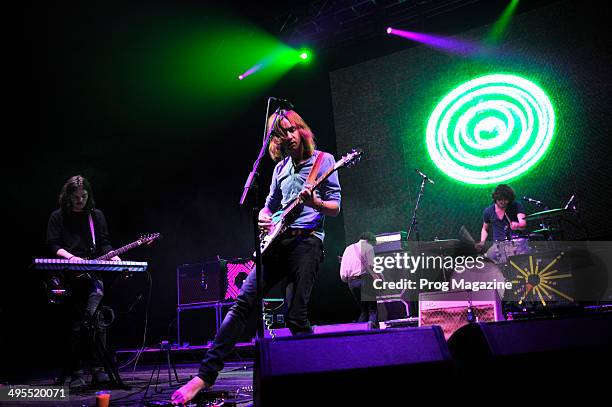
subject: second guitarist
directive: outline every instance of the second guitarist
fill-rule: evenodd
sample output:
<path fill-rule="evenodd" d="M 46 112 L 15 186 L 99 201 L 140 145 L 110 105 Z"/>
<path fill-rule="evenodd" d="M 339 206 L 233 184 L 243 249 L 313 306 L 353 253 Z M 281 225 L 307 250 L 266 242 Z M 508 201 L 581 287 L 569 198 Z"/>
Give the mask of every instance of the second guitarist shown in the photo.
<path fill-rule="evenodd" d="M 47 232 L 47 245 L 54 256 L 76 262 L 88 257 L 98 257 L 113 251 L 109 239 L 107 224 L 104 213 L 95 207 L 92 187 L 87 179 L 79 175 L 74 175 L 64 184 L 61 190 L 59 200 L 59 208 L 50 215 Z M 88 278 L 71 279 L 72 294 L 67 304 L 69 332 L 65 345 L 62 369 L 55 381 L 55 385 L 63 385 L 67 380 L 72 388 L 85 386 L 83 366 L 86 359 L 91 359 L 92 384 L 106 383 L 109 379 L 102 367 L 102 359 L 87 344 L 83 327 L 87 321 L 91 321 L 104 295 L 104 286 L 101 276 L 93 272 Z M 98 321 L 94 321 L 102 342 L 106 342 L 106 327 Z M 117 255 L 109 260 L 121 261 Z"/>
<path fill-rule="evenodd" d="M 273 226 L 273 213 L 283 209 L 300 196 L 302 203 L 293 214 L 287 230 L 274 241 L 263 257 L 263 296 L 280 280 L 288 279 L 288 312 L 286 318 L 287 325 L 294 335 L 313 332 L 308 317 L 308 304 L 322 258 L 325 216 L 338 216 L 340 209 L 341 195 L 337 173 L 333 173 L 313 192 L 307 183 L 315 179 L 335 164 L 334 156 L 315 149 L 313 132 L 299 114 L 291 110 L 280 115 L 273 129 L 273 137 L 269 147 L 269 153 L 273 160 L 278 162 L 273 172 L 270 190 L 264 207 L 259 213 L 259 227 L 265 231 Z M 172 402 L 176 404 L 189 402 L 201 389 L 212 387 L 224 365 L 223 360 L 231 351 L 254 309 L 256 301 L 256 273 L 250 273 L 244 283 L 237 299 L 225 318 L 211 348 L 203 359 L 197 376 L 173 394 Z M 270 127 L 276 120 L 273 114 L 267 122 Z"/>

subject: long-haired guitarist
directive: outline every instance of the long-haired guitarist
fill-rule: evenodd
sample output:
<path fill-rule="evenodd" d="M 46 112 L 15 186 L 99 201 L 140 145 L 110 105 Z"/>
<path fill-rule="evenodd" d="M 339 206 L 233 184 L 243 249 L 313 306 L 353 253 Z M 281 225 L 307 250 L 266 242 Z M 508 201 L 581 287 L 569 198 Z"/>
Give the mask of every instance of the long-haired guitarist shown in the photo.
<path fill-rule="evenodd" d="M 312 332 L 308 317 L 308 304 L 322 258 L 324 216 L 338 216 L 340 209 L 341 194 L 337 173 L 333 172 L 313 191 L 312 184 L 306 180 L 315 180 L 336 165 L 333 155 L 316 150 L 313 132 L 299 114 L 291 110 L 280 114 L 277 120 L 273 114 L 268 121 L 268 127 L 272 126 L 273 138 L 269 146 L 269 152 L 272 159 L 278 162 L 274 169 L 269 193 L 264 207 L 259 214 L 259 225 L 263 235 L 274 230 L 279 223 L 274 214 L 290 207 L 298 199 L 302 202 L 290 213 L 283 213 L 286 226 L 270 245 L 262 257 L 263 265 L 264 294 L 278 282 L 287 278 L 288 286 L 287 294 L 288 310 L 285 322 L 294 335 Z M 256 273 L 250 273 L 243 285 L 239 296 L 224 320 L 212 346 L 202 362 L 197 376 L 173 394 L 172 402 L 176 404 L 185 403 L 190 400 L 201 390 L 213 385 L 223 365 L 223 359 L 230 353 L 255 306 L 256 298 Z M 314 165 L 316 174 L 310 175 Z"/>
<path fill-rule="evenodd" d="M 51 253 L 55 256 L 77 262 L 87 257 L 94 258 L 114 250 L 110 243 L 106 219 L 102 211 L 96 209 L 91 184 L 82 175 L 75 175 L 67 180 L 60 192 L 58 209 L 51 213 L 48 223 L 47 234 L 47 244 Z M 71 388 L 84 385 L 82 365 L 83 359 L 87 356 L 92 359 L 92 382 L 99 383 L 108 381 L 108 377 L 103 370 L 99 355 L 89 354 L 85 339 L 82 333 L 83 324 L 92 319 L 104 295 L 104 287 L 101 277 L 93 273 L 79 277 L 70 276 L 71 295 L 68 300 L 70 319 L 70 332 L 65 351 L 64 365 L 60 374 L 56 381 L 56 385 L 63 385 L 66 380 L 70 380 Z M 105 342 L 106 333 L 104 325 L 98 323 L 96 327 L 100 338 Z M 110 260 L 121 260 L 117 255 Z"/>

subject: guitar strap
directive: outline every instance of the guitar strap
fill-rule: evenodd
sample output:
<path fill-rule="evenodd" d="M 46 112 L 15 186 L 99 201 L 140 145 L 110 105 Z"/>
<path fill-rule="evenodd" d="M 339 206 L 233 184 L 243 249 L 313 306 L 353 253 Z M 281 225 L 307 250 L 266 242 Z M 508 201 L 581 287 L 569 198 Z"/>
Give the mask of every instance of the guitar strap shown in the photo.
<path fill-rule="evenodd" d="M 88 216 L 89 220 L 90 232 L 91 232 L 92 240 L 92 249 L 94 252 L 95 254 L 96 250 L 96 240 L 95 235 L 94 224 L 92 216 L 92 212 L 89 212 Z"/>
<path fill-rule="evenodd" d="M 305 185 L 312 185 L 312 184 L 315 180 L 317 176 L 324 157 L 324 153 L 323 152 L 319 152 L 311 169 L 307 179 L 306 178 Z"/>

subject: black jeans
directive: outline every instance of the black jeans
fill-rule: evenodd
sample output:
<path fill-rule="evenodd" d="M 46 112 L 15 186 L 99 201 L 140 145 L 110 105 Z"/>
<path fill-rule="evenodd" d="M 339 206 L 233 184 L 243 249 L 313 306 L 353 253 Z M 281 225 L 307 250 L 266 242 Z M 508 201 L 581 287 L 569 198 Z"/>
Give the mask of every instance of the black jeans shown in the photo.
<path fill-rule="evenodd" d="M 316 237 L 309 235 L 308 236 L 282 237 L 270 247 L 263 257 L 263 296 L 278 282 L 286 279 L 291 288 L 291 298 L 287 298 L 288 306 L 286 322 L 293 335 L 313 333 L 308 318 L 308 304 L 322 258 L 322 241 Z M 256 304 L 256 274 L 253 270 L 244 282 L 236 301 L 224 319 L 211 347 L 206 354 L 199 369 L 198 376 L 207 383 L 211 385 L 215 382 L 219 371 L 223 369 L 225 357 L 231 352 L 237 340 L 244 330 L 250 315 L 254 311 Z"/>
<path fill-rule="evenodd" d="M 348 286 L 354 298 L 360 306 L 360 314 L 357 322 L 363 322 L 372 321 L 376 326 L 378 325 L 377 306 L 377 301 L 370 301 L 362 300 L 362 290 L 369 290 L 367 295 L 363 296 L 367 298 L 373 298 L 372 286 L 373 278 L 367 273 L 356 278 L 348 279 Z"/>
<path fill-rule="evenodd" d="M 89 329 L 87 325 L 93 324 L 96 335 L 100 338 L 102 343 L 106 344 L 106 328 L 98 323 L 94 316 L 104 296 L 104 287 L 102 279 L 84 277 L 79 279 L 73 279 L 70 284 L 71 292 L 67 306 L 69 307 L 70 330 L 69 337 L 64 350 L 64 364 L 61 375 L 67 376 L 83 369 L 83 361 L 88 360 L 91 364 L 92 369 L 102 366 L 101 356 L 91 342 Z"/>

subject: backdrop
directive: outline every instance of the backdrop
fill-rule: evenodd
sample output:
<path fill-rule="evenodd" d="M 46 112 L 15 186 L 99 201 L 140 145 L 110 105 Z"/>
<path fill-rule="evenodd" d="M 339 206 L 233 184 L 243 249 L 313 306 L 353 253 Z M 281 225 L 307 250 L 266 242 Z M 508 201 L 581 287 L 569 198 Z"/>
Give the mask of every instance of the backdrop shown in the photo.
<path fill-rule="evenodd" d="M 592 237 L 609 236 L 610 218 L 602 215 L 607 205 L 610 172 L 609 145 L 611 122 L 608 112 L 610 87 L 610 42 L 599 31 L 605 16 L 594 17 L 595 11 L 578 2 L 564 1 L 514 16 L 501 40 L 496 45 L 486 42 L 493 25 L 482 26 L 453 37 L 463 48 L 454 47 L 449 51 L 422 45 L 332 72 L 331 81 L 338 152 L 359 146 L 365 150 L 365 161 L 344 177 L 344 211 L 346 236 L 349 241 L 367 229 L 377 233 L 408 230 L 421 179 L 414 171 L 418 168 L 434 180 L 436 185 L 427 184 L 418 215 L 421 240 L 457 238 L 459 229 L 464 224 L 478 240 L 482 223 L 482 209 L 491 202 L 491 193 L 496 184 L 480 186 L 460 182 L 446 175 L 431 159 L 426 144 L 426 131 L 429 118 L 436 107 L 448 93 L 465 82 L 485 75 L 502 73 L 520 76 L 538 85 L 550 99 L 556 118 L 554 136 L 546 154 L 530 171 L 507 182 L 515 189 L 518 197 L 525 195 L 544 201 L 550 208 L 563 207 L 572 195 L 576 194 L 579 209 Z M 581 238 L 586 234 L 567 224 L 568 237 Z M 525 204 L 527 214 L 540 210 L 530 204 Z"/>

